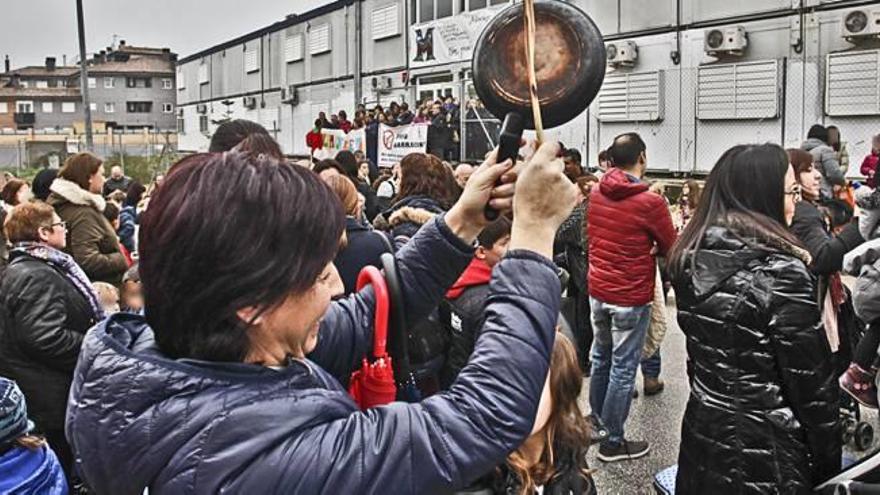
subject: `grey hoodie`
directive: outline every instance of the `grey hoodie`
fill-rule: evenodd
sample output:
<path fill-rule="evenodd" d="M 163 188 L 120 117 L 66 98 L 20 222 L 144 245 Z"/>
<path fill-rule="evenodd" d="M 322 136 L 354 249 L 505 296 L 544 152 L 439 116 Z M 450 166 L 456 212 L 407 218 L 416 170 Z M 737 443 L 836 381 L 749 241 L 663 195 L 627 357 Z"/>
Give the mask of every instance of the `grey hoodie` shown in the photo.
<path fill-rule="evenodd" d="M 833 191 L 832 186 L 837 185 L 844 186 L 846 183 L 844 175 L 840 168 L 836 152 L 828 145 L 819 139 L 815 138 L 809 138 L 801 145 L 801 149 L 810 153 L 812 156 L 814 167 L 820 172 L 821 176 L 820 188 L 822 199 L 829 199 L 833 197 Z"/>

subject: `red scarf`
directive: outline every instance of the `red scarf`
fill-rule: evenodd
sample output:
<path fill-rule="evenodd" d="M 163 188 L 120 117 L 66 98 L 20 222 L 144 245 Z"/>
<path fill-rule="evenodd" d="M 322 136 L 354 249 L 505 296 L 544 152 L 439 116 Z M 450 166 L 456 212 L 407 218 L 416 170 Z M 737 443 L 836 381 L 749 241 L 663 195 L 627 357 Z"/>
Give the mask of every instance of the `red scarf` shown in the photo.
<path fill-rule="evenodd" d="M 482 259 L 474 258 L 462 274 L 458 280 L 446 294 L 446 299 L 458 299 L 467 288 L 475 286 L 488 284 L 491 279 L 491 267 Z"/>

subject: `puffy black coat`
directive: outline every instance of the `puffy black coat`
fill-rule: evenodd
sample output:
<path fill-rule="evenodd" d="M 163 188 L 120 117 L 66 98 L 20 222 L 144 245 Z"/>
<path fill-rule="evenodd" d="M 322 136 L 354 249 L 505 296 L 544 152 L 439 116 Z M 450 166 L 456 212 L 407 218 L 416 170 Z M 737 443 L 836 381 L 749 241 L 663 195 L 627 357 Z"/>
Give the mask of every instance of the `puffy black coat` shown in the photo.
<path fill-rule="evenodd" d="M 384 253 L 391 252 L 391 246 L 383 234 L 369 229 L 354 218 L 348 217 L 346 227 L 347 244 L 345 248 L 339 251 L 333 263 L 338 270 L 345 288 L 345 295 L 355 292 L 357 278 L 361 270 L 367 266 L 374 266 L 378 268 L 382 268 L 380 256 Z"/>
<path fill-rule="evenodd" d="M 0 375 L 16 380 L 27 398 L 29 415 L 41 430 L 63 430 L 68 393 L 85 332 L 95 323 L 92 311 L 87 301 L 61 273 L 45 262 L 23 254 L 13 253 L 13 258 L 0 284 L 0 302 L 3 306 L 0 321 Z"/>
<path fill-rule="evenodd" d="M 783 494 L 808 493 L 812 486 L 840 470 L 841 442 L 838 421 L 839 391 L 815 293 L 815 279 L 799 256 L 797 248 L 767 241 L 747 244 L 726 227 L 710 227 L 694 260 L 674 281 L 678 307 L 678 321 L 687 338 L 691 391 L 683 421 L 676 494 L 778 493 Z"/>
<path fill-rule="evenodd" d="M 450 390 L 415 404 L 397 403 L 361 412 L 338 382 L 360 366 L 361 358 L 372 345 L 374 298 L 372 288 L 331 304 L 321 324 L 316 350 L 307 359 L 293 360 L 281 370 L 240 363 L 216 363 L 168 359 L 156 348 L 152 332 L 141 316 L 116 314 L 87 335 L 77 368 L 68 409 L 67 432 L 86 480 L 97 494 L 140 495 L 147 486 L 153 495 L 198 493 L 301 494 L 446 493 L 490 471 L 526 438 L 533 424 L 550 359 L 559 304 L 559 282 L 550 261 L 533 253 L 513 251 L 496 267 L 492 297 L 473 363 L 465 368 Z M 473 250 L 457 239 L 439 219 L 427 224 L 396 256 L 408 314 L 424 315 L 436 304 L 471 259 Z"/>

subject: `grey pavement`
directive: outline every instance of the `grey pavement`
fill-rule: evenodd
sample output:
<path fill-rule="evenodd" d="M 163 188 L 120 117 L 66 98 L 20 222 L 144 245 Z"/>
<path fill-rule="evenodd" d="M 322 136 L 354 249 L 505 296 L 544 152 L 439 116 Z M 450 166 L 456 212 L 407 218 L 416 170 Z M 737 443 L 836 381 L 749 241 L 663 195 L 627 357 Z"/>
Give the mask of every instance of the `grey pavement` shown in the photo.
<path fill-rule="evenodd" d="M 640 396 L 633 400 L 631 410 L 625 428 L 627 438 L 650 441 L 651 450 L 648 456 L 636 460 L 611 463 L 604 463 L 596 458 L 597 446 L 591 448 L 588 458 L 600 495 L 634 495 L 655 493 L 652 487 L 654 473 L 677 463 L 681 421 L 689 392 L 685 369 L 686 355 L 684 335 L 678 327 L 675 316 L 674 298 L 670 297 L 670 304 L 667 308 L 669 327 L 661 349 L 662 359 L 661 377 L 665 383 L 665 391 L 649 398 L 642 394 L 642 377 L 640 372 L 636 382 Z M 585 414 L 589 412 L 588 397 L 589 380 L 587 377 L 581 399 L 581 407 Z M 870 412 L 864 418 L 878 429 L 877 412 Z M 866 454 L 847 448 L 845 454 L 858 459 Z M 874 441 L 874 448 L 878 447 L 878 433 Z"/>

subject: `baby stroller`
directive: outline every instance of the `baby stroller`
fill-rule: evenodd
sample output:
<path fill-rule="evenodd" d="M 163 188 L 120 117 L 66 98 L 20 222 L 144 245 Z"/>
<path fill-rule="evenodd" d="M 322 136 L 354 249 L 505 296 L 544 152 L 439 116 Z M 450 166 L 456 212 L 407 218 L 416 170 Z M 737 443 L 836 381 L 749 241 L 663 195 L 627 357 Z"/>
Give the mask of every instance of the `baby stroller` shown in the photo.
<path fill-rule="evenodd" d="M 855 314 L 852 304 L 852 296 L 848 288 L 845 288 L 847 299 L 846 303 L 841 306 L 838 322 L 840 333 L 840 351 L 835 357 L 835 371 L 837 377 L 845 372 L 855 353 L 855 349 L 865 332 L 865 326 Z M 872 445 L 875 430 L 871 424 L 861 420 L 861 412 L 860 405 L 852 397 L 845 393 L 841 393 L 840 420 L 843 444 L 850 444 L 858 451 L 865 451 Z"/>

